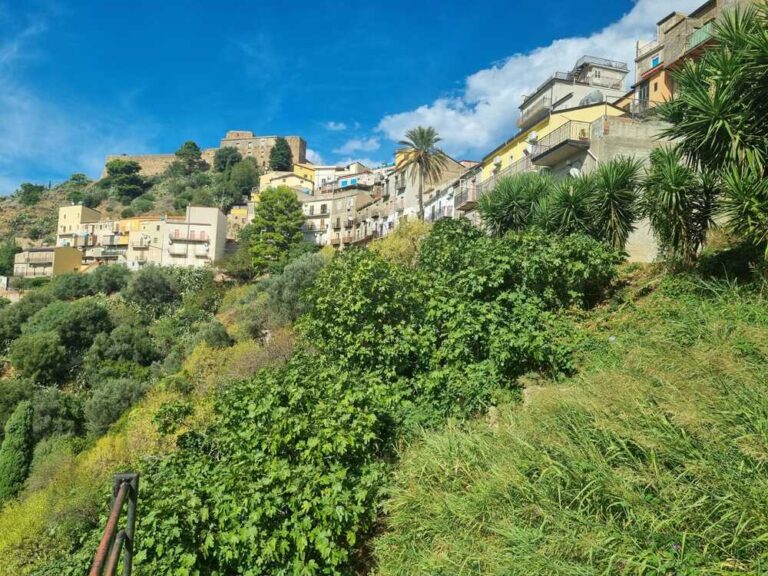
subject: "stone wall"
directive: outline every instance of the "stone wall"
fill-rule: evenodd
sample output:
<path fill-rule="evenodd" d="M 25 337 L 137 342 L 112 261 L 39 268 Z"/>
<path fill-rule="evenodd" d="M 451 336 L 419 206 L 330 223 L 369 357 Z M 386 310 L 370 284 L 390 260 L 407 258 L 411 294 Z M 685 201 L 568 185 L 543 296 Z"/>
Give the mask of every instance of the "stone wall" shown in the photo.
<path fill-rule="evenodd" d="M 100 177 L 103 178 L 107 176 L 106 163 L 115 159 L 130 160 L 138 162 L 141 168 L 140 174 L 147 177 L 155 176 L 163 174 L 168 167 L 177 157 L 173 154 L 157 154 L 135 155 L 107 155 L 105 162 L 105 166 Z"/>

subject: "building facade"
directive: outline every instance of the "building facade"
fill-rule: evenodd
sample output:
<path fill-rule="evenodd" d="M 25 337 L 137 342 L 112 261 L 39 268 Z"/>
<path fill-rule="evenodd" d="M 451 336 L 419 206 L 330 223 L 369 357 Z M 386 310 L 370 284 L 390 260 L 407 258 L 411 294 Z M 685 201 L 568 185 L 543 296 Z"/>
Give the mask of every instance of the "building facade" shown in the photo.
<path fill-rule="evenodd" d="M 259 136 L 250 131 L 236 131 L 228 131 L 224 138 L 220 141 L 220 148 L 229 147 L 237 149 L 243 157 L 251 157 L 255 159 L 260 169 L 265 170 L 269 168 L 270 153 L 275 144 L 278 136 Z M 293 163 L 306 163 L 306 143 L 304 139 L 298 136 L 284 136 L 291 150 Z"/>

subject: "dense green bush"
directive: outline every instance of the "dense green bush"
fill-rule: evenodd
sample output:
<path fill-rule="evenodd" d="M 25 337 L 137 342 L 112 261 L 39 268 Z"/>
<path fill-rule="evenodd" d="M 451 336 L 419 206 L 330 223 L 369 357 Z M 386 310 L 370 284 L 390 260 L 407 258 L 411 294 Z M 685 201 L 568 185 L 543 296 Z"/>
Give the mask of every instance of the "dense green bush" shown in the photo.
<path fill-rule="evenodd" d="M 179 451 L 165 460 L 151 465 L 142 479 L 144 508 L 137 564 L 150 574 L 183 570 L 188 573 L 227 574 L 240 572 L 245 565 L 253 574 L 350 574 L 358 541 L 374 526 L 376 496 L 382 480 L 383 464 L 377 459 L 388 453 L 387 391 L 375 381 L 329 365 L 320 358 L 298 358 L 281 370 L 269 370 L 224 392 L 216 403 L 216 419 L 204 433 L 189 433 L 181 438 Z"/>
<path fill-rule="evenodd" d="M 11 363 L 21 376 L 29 378 L 39 384 L 53 384 L 60 383 L 66 376 L 70 367 L 69 357 L 66 347 L 62 344 L 60 336 L 54 330 L 45 332 L 37 332 L 19 337 L 11 344 L 9 352 Z"/>
<path fill-rule="evenodd" d="M 92 286 L 95 291 L 105 294 L 112 294 L 120 291 L 126 286 L 131 275 L 130 270 L 124 266 L 120 265 L 105 265 L 97 268 L 91 273 L 88 276 Z"/>
<path fill-rule="evenodd" d="M 159 354 L 147 329 L 143 327 L 136 327 L 123 324 L 118 326 L 108 334 L 104 332 L 97 335 L 85 358 L 85 364 L 94 364 L 106 361 L 130 361 L 146 367 L 159 358 Z"/>
<path fill-rule="evenodd" d="M 21 334 L 21 328 L 24 323 L 37 312 L 45 307 L 53 301 L 53 297 L 49 294 L 42 292 L 34 292 L 25 296 L 18 302 L 9 306 L 0 309 L 0 350 L 4 349 L 16 338 Z"/>
<path fill-rule="evenodd" d="M 0 452 L 0 507 L 7 500 L 16 496 L 22 488 L 28 473 L 33 454 L 32 425 L 33 408 L 30 402 L 24 401 L 18 405 L 6 424 L 4 438 Z"/>
<path fill-rule="evenodd" d="M 0 380 L 0 431 L 1 433 L 8 419 L 20 402 L 31 399 L 34 390 L 32 381 L 21 378 L 8 378 Z M 0 442 L 3 436 L 0 433 Z"/>
<path fill-rule="evenodd" d="M 272 278 L 268 282 L 267 292 L 269 297 L 268 305 L 273 321 L 279 324 L 286 324 L 294 322 L 308 310 L 311 304 L 305 297 L 305 293 L 312 285 L 317 275 L 327 261 L 326 256 L 319 254 L 306 254 L 287 265 L 281 274 Z"/>
<path fill-rule="evenodd" d="M 33 438 L 36 443 L 45 438 L 56 436 L 76 437 L 83 435 L 85 428 L 85 419 L 83 411 L 83 397 L 79 394 L 61 391 L 55 388 L 40 388 L 35 391 L 32 401 L 34 406 L 33 431 Z"/>
<path fill-rule="evenodd" d="M 122 291 L 123 296 L 127 302 L 134 304 L 151 315 L 156 315 L 179 302 L 180 296 L 178 288 L 171 277 L 168 271 L 156 266 L 147 266 L 132 276 L 129 283 Z"/>
<path fill-rule="evenodd" d="M 96 292 L 89 276 L 76 272 L 59 275 L 53 278 L 47 288 L 54 297 L 59 300 L 73 300 L 92 295 Z"/>
<path fill-rule="evenodd" d="M 146 383 L 129 379 L 118 379 L 104 382 L 97 387 L 85 404 L 85 417 L 88 430 L 95 435 L 102 435 L 112 423 L 116 421 L 122 414 L 142 397 L 146 390 Z"/>

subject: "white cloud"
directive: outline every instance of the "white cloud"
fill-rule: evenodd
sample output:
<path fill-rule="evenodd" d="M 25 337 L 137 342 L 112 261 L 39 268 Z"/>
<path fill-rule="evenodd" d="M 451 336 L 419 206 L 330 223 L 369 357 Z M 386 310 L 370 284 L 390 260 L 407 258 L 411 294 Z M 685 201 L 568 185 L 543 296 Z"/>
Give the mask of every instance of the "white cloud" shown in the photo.
<path fill-rule="evenodd" d="M 347 125 L 343 122 L 327 121 L 323 125 L 326 129 L 330 131 L 343 131 L 347 129 Z"/>
<path fill-rule="evenodd" d="M 306 156 L 307 160 L 313 164 L 320 165 L 324 165 L 324 161 L 322 155 L 318 152 L 312 149 L 307 148 L 306 152 Z"/>
<path fill-rule="evenodd" d="M 338 154 L 349 155 L 358 152 L 368 152 L 378 150 L 380 146 L 379 138 L 375 137 L 369 138 L 354 138 L 349 140 L 339 148 L 333 151 Z"/>
<path fill-rule="evenodd" d="M 147 143 L 156 131 L 153 127 L 129 117 L 121 118 L 119 109 L 100 111 L 84 107 L 73 110 L 65 110 L 47 98 L 47 94 L 40 93 L 19 80 L 19 72 L 25 60 L 36 53 L 35 40 L 46 30 L 45 17 L 36 14 L 35 23 L 15 30 L 4 30 L 4 37 L 0 42 L 0 115 L 0 196 L 12 192 L 21 181 L 34 180 L 45 181 L 75 172 L 85 172 L 91 176 L 99 176 L 106 154 L 112 153 L 148 151 Z"/>
<path fill-rule="evenodd" d="M 369 168 L 376 168 L 385 163 L 380 160 L 377 160 L 366 157 L 356 157 L 350 156 L 339 160 L 334 164 L 340 166 L 347 166 L 355 162 L 359 162 Z"/>
<path fill-rule="evenodd" d="M 632 9 L 620 19 L 588 37 L 575 37 L 555 40 L 547 46 L 511 56 L 500 63 L 479 71 L 466 78 L 463 90 L 458 96 L 443 97 L 412 110 L 386 116 L 378 123 L 377 130 L 393 141 L 401 140 L 407 130 L 418 125 L 434 126 L 441 136 L 444 149 L 455 156 L 481 155 L 516 132 L 515 124 L 522 95 L 531 91 L 554 72 L 569 70 L 580 56 L 589 55 L 630 62 L 630 81 L 634 76 L 633 65 L 636 40 L 653 38 L 657 21 L 672 11 L 688 12 L 700 4 L 702 0 L 676 0 L 672 6 L 668 0 L 637 0 Z"/>

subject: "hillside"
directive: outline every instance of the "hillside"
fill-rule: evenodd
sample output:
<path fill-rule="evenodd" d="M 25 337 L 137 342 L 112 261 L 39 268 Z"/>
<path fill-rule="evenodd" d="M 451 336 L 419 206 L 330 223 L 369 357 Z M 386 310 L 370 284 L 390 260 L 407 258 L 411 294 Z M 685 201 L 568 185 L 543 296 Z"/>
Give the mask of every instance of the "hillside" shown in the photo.
<path fill-rule="evenodd" d="M 581 323 L 585 333 L 578 376 L 562 382 L 534 382 L 526 389 L 526 405 L 506 404 L 470 425 L 453 425 L 425 436 L 404 451 L 387 504 L 382 536 L 376 541 L 377 574 L 552 575 L 615 574 L 761 574 L 768 564 L 768 511 L 766 507 L 768 447 L 768 316 L 762 288 L 725 282 L 658 276 L 638 276 L 611 306 L 588 314 Z"/>

